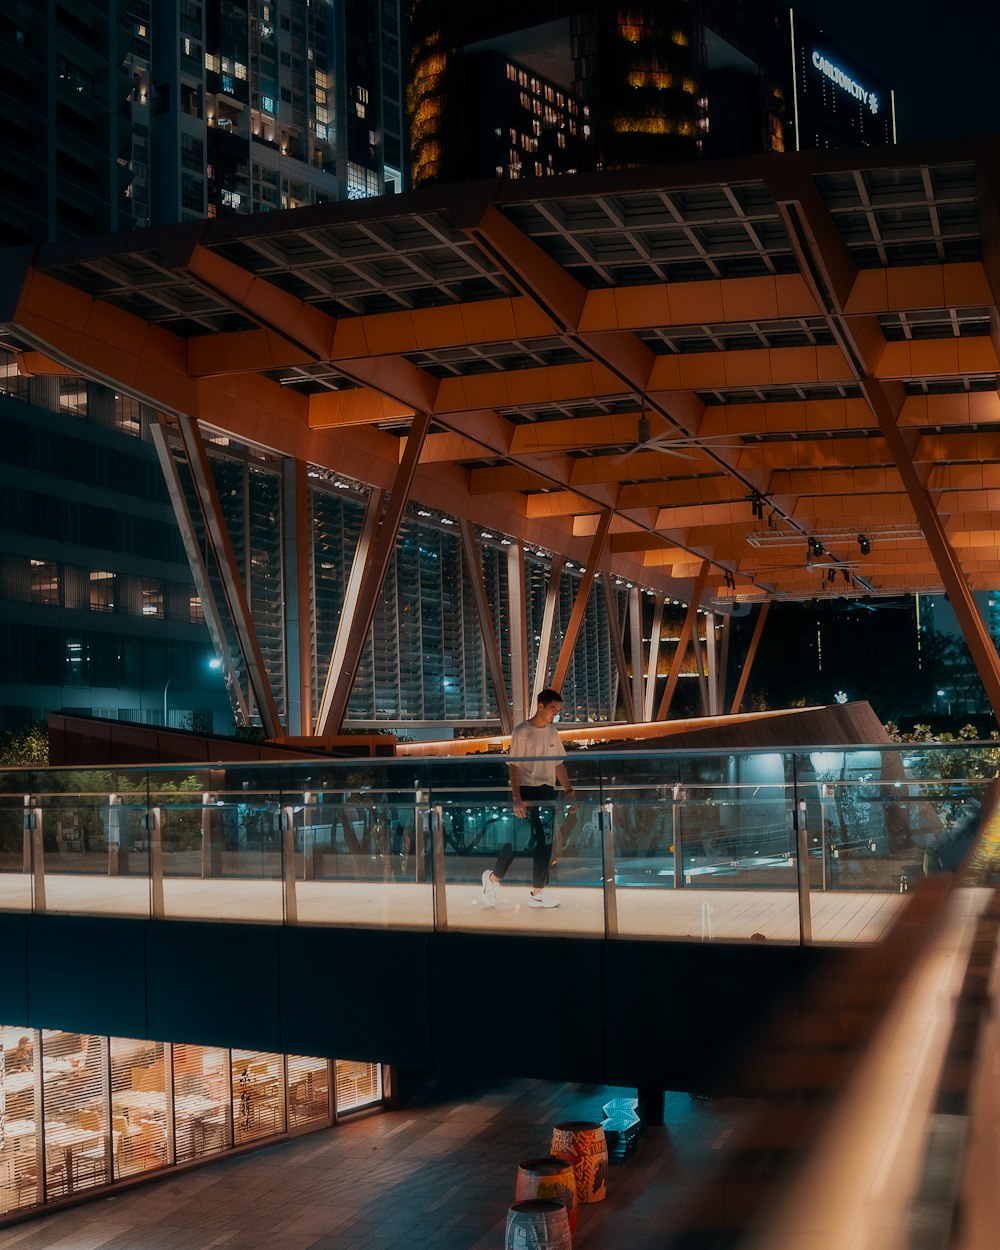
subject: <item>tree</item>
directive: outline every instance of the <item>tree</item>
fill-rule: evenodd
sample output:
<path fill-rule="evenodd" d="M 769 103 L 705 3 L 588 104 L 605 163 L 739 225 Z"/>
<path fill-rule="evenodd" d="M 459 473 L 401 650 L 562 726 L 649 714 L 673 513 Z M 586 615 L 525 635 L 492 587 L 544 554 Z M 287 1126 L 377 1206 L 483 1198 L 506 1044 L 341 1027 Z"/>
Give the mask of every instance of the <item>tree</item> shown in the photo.
<path fill-rule="evenodd" d="M 0 734 L 0 765 L 7 767 L 46 767 L 49 761 L 47 725 L 43 722 L 37 722 L 18 730 L 10 730 Z"/>

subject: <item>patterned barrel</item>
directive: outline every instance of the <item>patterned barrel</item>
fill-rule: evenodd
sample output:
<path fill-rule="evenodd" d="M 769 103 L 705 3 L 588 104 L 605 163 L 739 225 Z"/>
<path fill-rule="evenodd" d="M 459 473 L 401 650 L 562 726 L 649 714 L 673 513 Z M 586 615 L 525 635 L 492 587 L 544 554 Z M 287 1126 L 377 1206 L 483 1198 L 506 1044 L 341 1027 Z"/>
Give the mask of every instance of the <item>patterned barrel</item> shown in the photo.
<path fill-rule="evenodd" d="M 552 1155 L 573 1160 L 574 1173 L 579 1203 L 595 1203 L 605 1199 L 608 1170 L 608 1149 L 603 1127 L 598 1122 L 575 1121 L 558 1124 L 553 1128 L 551 1147 Z"/>
<path fill-rule="evenodd" d="M 505 1239 L 505 1250 L 571 1250 L 572 1240 L 567 1211 L 562 1202 L 553 1200 L 533 1199 L 514 1203 L 508 1210 Z"/>
<path fill-rule="evenodd" d="M 577 1221 L 578 1201 L 572 1161 L 550 1156 L 520 1162 L 518 1169 L 515 1193 L 515 1204 L 532 1199 L 549 1199 L 562 1203 L 566 1209 L 571 1234 L 575 1230 Z"/>

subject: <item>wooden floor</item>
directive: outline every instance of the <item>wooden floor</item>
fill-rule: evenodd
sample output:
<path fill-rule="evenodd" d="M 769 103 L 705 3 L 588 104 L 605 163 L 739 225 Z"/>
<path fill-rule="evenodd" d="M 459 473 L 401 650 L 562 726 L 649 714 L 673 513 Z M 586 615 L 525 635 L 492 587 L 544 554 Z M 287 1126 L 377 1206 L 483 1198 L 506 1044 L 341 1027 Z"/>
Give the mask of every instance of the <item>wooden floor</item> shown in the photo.
<path fill-rule="evenodd" d="M 548 891 L 561 905 L 551 909 L 530 908 L 527 883 L 505 884 L 494 909 L 484 908 L 480 884 L 447 884 L 436 924 L 434 886 L 409 882 L 298 881 L 295 891 L 298 924 L 542 934 L 599 938 L 605 936 L 683 940 L 799 942 L 798 894 L 793 890 L 739 889 L 618 885 L 613 895 L 617 917 L 606 917 L 604 891 L 598 886 L 555 884 Z M 278 881 L 168 878 L 163 882 L 165 918 L 280 924 L 284 919 L 282 883 Z M 812 941 L 822 943 L 874 942 L 887 930 L 904 896 L 874 891 L 813 891 L 811 895 Z M 79 874 L 48 874 L 45 879 L 46 912 L 142 917 L 151 915 L 151 886 L 145 877 L 102 877 Z M 0 911 L 32 911 L 32 879 L 23 874 L 1 873 L 0 878 Z"/>

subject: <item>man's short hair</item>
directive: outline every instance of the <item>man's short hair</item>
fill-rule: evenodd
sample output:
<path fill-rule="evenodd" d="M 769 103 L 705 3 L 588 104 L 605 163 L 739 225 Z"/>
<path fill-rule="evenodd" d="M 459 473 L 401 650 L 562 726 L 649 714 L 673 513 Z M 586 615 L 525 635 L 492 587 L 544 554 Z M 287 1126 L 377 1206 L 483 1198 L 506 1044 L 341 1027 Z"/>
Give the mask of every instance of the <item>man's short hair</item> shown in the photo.
<path fill-rule="evenodd" d="M 562 698 L 560 692 L 553 689 L 549 688 L 541 691 L 537 698 L 537 702 L 538 706 L 546 706 L 554 702 L 562 703 Z"/>

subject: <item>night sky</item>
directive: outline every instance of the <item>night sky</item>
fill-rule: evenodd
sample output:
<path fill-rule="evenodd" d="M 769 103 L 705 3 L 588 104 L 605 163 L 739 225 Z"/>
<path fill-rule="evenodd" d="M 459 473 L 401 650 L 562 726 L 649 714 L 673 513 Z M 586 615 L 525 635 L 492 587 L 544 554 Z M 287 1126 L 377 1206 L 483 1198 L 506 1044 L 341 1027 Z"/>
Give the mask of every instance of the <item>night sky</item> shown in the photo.
<path fill-rule="evenodd" d="M 900 143 L 988 132 L 1000 133 L 1000 75 L 997 64 L 1000 41 L 1000 7 L 992 0 L 909 0 L 795 0 L 793 7 L 896 91 L 897 138 Z"/>

